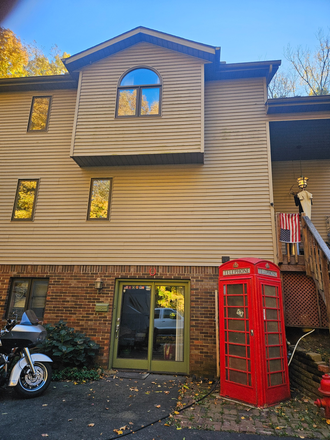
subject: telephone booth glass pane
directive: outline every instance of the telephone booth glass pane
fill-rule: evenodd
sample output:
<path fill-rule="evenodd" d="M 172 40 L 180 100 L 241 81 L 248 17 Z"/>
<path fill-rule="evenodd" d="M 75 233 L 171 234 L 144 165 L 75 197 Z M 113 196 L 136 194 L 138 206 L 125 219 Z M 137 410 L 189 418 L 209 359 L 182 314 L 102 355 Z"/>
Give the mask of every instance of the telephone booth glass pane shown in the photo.
<path fill-rule="evenodd" d="M 262 284 L 263 311 L 265 338 L 266 361 L 267 381 L 269 387 L 280 385 L 284 384 L 284 367 L 283 338 L 282 332 L 281 330 L 280 311 L 279 290 L 277 286 Z"/>
<path fill-rule="evenodd" d="M 250 348 L 249 327 L 248 322 L 249 316 L 248 311 L 247 292 L 247 288 L 246 284 L 229 284 L 224 286 L 224 308 L 225 324 L 224 322 L 225 333 L 226 379 L 232 382 L 243 385 L 251 386 L 251 373 Z"/>

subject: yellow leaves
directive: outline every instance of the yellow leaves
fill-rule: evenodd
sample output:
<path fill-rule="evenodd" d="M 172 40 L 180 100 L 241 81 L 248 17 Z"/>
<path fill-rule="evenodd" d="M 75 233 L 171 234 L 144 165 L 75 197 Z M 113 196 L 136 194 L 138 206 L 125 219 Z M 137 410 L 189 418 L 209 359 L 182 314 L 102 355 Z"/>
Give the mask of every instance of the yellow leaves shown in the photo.
<path fill-rule="evenodd" d="M 59 50 L 55 45 L 52 49 L 52 59 L 48 59 L 36 45 L 35 43 L 31 45 L 23 45 L 19 37 L 18 37 L 11 30 L 0 27 L 0 45 L 1 49 L 0 54 L 0 78 L 21 77 L 27 76 L 50 75 L 65 74 L 67 71 L 60 59 L 69 55 L 65 52 L 61 55 Z"/>
<path fill-rule="evenodd" d="M 160 408 L 162 406 L 160 405 L 155 405 L 156 408 Z"/>
<path fill-rule="evenodd" d="M 32 218 L 33 214 L 33 209 L 35 197 L 37 186 L 38 180 L 20 180 L 18 185 L 14 217 L 16 219 L 21 219 L 23 218 L 28 219 Z"/>
<path fill-rule="evenodd" d="M 119 435 L 123 434 L 123 431 L 127 430 L 130 428 L 126 425 L 123 426 L 118 429 L 114 429 L 113 432 L 117 433 Z"/>
<path fill-rule="evenodd" d="M 139 391 L 138 388 L 134 387 L 136 388 L 131 387 L 133 388 L 129 388 L 131 392 L 132 391 L 138 392 Z"/>
<path fill-rule="evenodd" d="M 20 39 L 9 29 L 5 29 L 0 26 L 0 45 L 1 49 L 0 56 L 0 78 L 19 77 L 26 76 L 26 71 L 24 66 L 28 63 L 29 55 L 26 47 L 23 46 Z"/>
<path fill-rule="evenodd" d="M 330 424 L 330 419 L 327 419 L 326 422 L 329 426 Z"/>
<path fill-rule="evenodd" d="M 88 427 L 94 427 L 95 425 L 95 423 L 90 423 L 89 422 Z"/>
<path fill-rule="evenodd" d="M 172 412 L 176 415 L 181 414 L 179 413 L 181 412 L 177 411 Z"/>

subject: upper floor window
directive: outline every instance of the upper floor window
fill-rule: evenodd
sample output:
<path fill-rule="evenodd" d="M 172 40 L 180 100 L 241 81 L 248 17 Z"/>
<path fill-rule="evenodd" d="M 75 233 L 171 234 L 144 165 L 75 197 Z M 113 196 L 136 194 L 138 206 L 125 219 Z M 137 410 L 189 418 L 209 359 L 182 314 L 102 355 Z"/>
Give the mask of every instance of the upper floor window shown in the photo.
<path fill-rule="evenodd" d="M 18 183 L 14 207 L 12 218 L 14 220 L 33 220 L 34 213 L 36 200 L 36 196 L 38 187 L 38 180 L 19 180 Z"/>
<path fill-rule="evenodd" d="M 89 205 L 88 212 L 88 219 L 102 219 L 106 220 L 109 219 L 110 196 L 111 186 L 111 179 L 92 179 L 91 184 Z"/>
<path fill-rule="evenodd" d="M 47 130 L 51 97 L 33 97 L 30 115 L 28 127 L 28 131 L 43 131 Z"/>
<path fill-rule="evenodd" d="M 160 115 L 161 83 L 159 76 L 152 70 L 144 68 L 137 68 L 127 73 L 122 79 L 118 88 L 117 103 L 117 116 L 121 117 L 132 116 L 151 116 Z"/>

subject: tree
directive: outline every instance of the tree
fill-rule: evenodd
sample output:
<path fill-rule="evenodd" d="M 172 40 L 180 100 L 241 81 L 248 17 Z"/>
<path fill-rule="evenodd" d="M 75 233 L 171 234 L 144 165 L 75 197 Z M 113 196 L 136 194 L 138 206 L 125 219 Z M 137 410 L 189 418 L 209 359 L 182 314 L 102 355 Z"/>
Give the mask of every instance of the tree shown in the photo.
<path fill-rule="evenodd" d="M 325 35 L 323 30 L 320 29 L 316 36 L 318 43 L 314 51 L 312 51 L 308 48 L 304 49 L 300 46 L 293 50 L 289 44 L 285 52 L 285 56 L 290 64 L 290 71 L 286 73 L 277 73 L 269 87 L 269 94 L 271 98 L 276 98 L 290 96 L 295 96 L 298 94 L 306 94 L 311 96 L 326 95 L 330 93 L 330 32 Z"/>
<path fill-rule="evenodd" d="M 18 195 L 15 209 L 14 218 L 17 219 L 28 219 L 32 218 L 37 182 L 35 181 L 21 181 L 18 191 Z"/>
<path fill-rule="evenodd" d="M 296 78 L 291 75 L 286 76 L 278 71 L 274 77 L 268 87 L 268 93 L 270 98 L 281 98 L 289 96 L 296 96 L 296 90 L 297 86 L 296 82 Z"/>
<path fill-rule="evenodd" d="M 184 298 L 183 294 L 180 289 L 176 287 L 162 286 L 158 286 L 157 288 L 156 307 L 169 308 L 176 309 L 182 316 L 184 313 Z"/>
<path fill-rule="evenodd" d="M 26 72 L 25 67 L 29 60 L 29 56 L 28 52 L 26 48 L 21 42 L 21 41 L 11 30 L 0 27 L 0 78 L 11 77 L 17 77 L 26 76 Z"/>
<path fill-rule="evenodd" d="M 40 48 L 38 48 L 35 42 L 31 45 L 24 45 L 21 41 L 11 30 L 0 27 L 0 78 L 4 78 L 28 76 L 53 75 L 63 74 L 67 72 L 65 67 L 60 58 L 66 58 L 70 56 L 65 51 L 61 56 L 59 50 L 56 45 L 51 49 L 52 58 L 48 59 L 44 54 Z"/>
<path fill-rule="evenodd" d="M 50 61 L 39 48 L 35 45 L 29 47 L 30 59 L 26 66 L 27 76 L 55 75 L 63 74 L 67 72 L 65 67 L 60 58 L 66 58 L 71 56 L 65 52 L 60 56 L 60 51 L 56 45 L 51 49 L 52 57 Z"/>
<path fill-rule="evenodd" d="M 90 211 L 89 218 L 107 218 L 108 214 L 109 203 L 110 185 L 110 180 L 106 179 L 105 180 L 101 179 L 95 179 L 93 182 L 93 187 L 91 200 L 90 205 Z"/>

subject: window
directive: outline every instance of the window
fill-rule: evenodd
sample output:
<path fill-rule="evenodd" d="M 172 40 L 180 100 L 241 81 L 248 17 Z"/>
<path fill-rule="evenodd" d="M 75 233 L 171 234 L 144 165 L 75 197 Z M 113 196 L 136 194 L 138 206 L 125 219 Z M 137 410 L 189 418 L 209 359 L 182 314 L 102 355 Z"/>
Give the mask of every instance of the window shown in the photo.
<path fill-rule="evenodd" d="M 37 190 L 39 181 L 37 180 L 19 180 L 18 183 L 14 207 L 12 218 L 14 220 L 33 220 L 36 201 Z"/>
<path fill-rule="evenodd" d="M 88 219 L 102 219 L 106 220 L 109 219 L 110 192 L 111 190 L 111 179 L 92 179 L 91 184 L 89 204 L 88 213 Z"/>
<path fill-rule="evenodd" d="M 7 317 L 11 317 L 13 313 L 17 315 L 17 319 L 20 319 L 25 310 L 32 309 L 35 313 L 38 319 L 42 320 L 44 315 L 45 305 L 49 279 L 15 278 L 12 282 L 8 307 L 7 312 Z"/>
<path fill-rule="evenodd" d="M 123 77 L 118 88 L 117 103 L 117 117 L 142 116 L 151 116 L 160 115 L 161 82 L 159 76 L 152 70 L 144 68 L 139 68 L 130 71 Z"/>
<path fill-rule="evenodd" d="M 43 131 L 47 130 L 49 116 L 49 112 L 51 97 L 33 97 L 30 115 L 28 127 L 28 131 Z"/>

